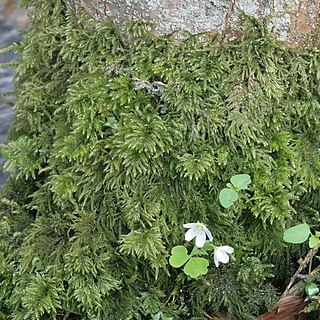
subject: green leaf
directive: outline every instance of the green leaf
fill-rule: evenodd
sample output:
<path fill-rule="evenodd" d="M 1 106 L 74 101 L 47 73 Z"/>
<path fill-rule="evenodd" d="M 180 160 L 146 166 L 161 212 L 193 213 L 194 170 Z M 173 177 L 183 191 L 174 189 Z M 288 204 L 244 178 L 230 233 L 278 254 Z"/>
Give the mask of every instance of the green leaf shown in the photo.
<path fill-rule="evenodd" d="M 152 317 L 152 320 L 160 320 L 161 318 L 162 312 L 158 312 L 157 314 Z"/>
<path fill-rule="evenodd" d="M 9 159 L 9 148 L 6 146 L 2 146 L 1 151 L 3 157 L 7 159 Z"/>
<path fill-rule="evenodd" d="M 173 317 L 169 317 L 165 315 L 163 315 L 161 319 L 164 320 L 173 320 Z"/>
<path fill-rule="evenodd" d="M 306 224 L 300 224 L 298 225 L 293 227 L 286 230 L 285 230 L 283 238 L 284 240 L 285 241 L 289 243 L 293 243 L 297 244 L 305 242 L 308 238 L 310 233 L 310 229 L 308 225 Z"/>
<path fill-rule="evenodd" d="M 312 296 L 315 295 L 319 293 L 319 289 L 315 283 L 310 283 L 305 286 L 305 291 L 308 296 Z"/>
<path fill-rule="evenodd" d="M 316 231 L 315 234 L 316 237 L 320 238 L 320 232 L 318 231 Z"/>
<path fill-rule="evenodd" d="M 104 125 L 107 127 L 109 127 L 113 129 L 117 129 L 118 125 L 117 120 L 113 117 L 107 117 L 107 119 L 105 120 L 107 120 Z"/>
<path fill-rule="evenodd" d="M 320 242 L 320 240 L 317 236 L 313 235 L 311 235 L 309 239 L 309 247 L 312 248 L 316 247 Z"/>
<path fill-rule="evenodd" d="M 211 242 L 207 240 L 202 248 L 198 248 L 195 246 L 192 251 L 190 255 L 190 257 L 197 255 L 208 255 L 208 252 L 213 251 L 215 248 Z"/>
<path fill-rule="evenodd" d="M 219 198 L 221 205 L 225 208 L 229 208 L 239 197 L 237 192 L 228 188 L 225 188 L 220 191 Z"/>
<path fill-rule="evenodd" d="M 180 245 L 181 246 L 176 246 L 172 248 L 171 253 L 172 254 L 170 258 L 169 257 L 169 262 L 172 267 L 177 268 L 181 267 L 189 258 L 189 255 L 187 254 L 187 250 L 184 246 Z"/>
<path fill-rule="evenodd" d="M 194 258 L 192 257 L 185 266 L 183 270 L 184 270 L 185 274 L 191 277 L 192 278 L 196 278 L 201 275 L 206 274 L 208 271 L 209 262 L 206 259 L 197 257 Z"/>
<path fill-rule="evenodd" d="M 240 174 L 232 176 L 230 180 L 234 187 L 241 189 L 246 189 L 251 182 L 251 177 L 247 174 Z"/>
<path fill-rule="evenodd" d="M 205 244 L 202 249 L 207 252 L 213 251 L 215 248 L 215 247 L 210 241 L 206 241 Z"/>
<path fill-rule="evenodd" d="M 202 248 L 201 249 L 196 247 L 194 247 L 190 255 L 190 257 L 197 255 L 201 252 Z"/>
<path fill-rule="evenodd" d="M 231 183 L 227 183 L 226 186 L 230 189 L 234 189 L 234 187 Z"/>

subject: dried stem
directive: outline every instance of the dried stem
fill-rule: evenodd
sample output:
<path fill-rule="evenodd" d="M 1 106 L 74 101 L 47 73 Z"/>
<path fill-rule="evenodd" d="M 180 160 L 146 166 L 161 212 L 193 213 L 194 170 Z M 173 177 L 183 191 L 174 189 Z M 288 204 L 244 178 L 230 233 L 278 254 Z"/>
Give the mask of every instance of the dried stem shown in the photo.
<path fill-rule="evenodd" d="M 316 247 L 311 249 L 305 257 L 304 259 L 299 259 L 298 264 L 299 262 L 299 267 L 296 271 L 295 273 L 290 280 L 285 290 L 281 296 L 280 299 L 285 297 L 288 295 L 289 291 L 293 284 L 296 279 L 303 269 L 307 267 L 307 266 L 314 256 L 319 249 L 320 248 L 320 244 L 319 243 Z"/>

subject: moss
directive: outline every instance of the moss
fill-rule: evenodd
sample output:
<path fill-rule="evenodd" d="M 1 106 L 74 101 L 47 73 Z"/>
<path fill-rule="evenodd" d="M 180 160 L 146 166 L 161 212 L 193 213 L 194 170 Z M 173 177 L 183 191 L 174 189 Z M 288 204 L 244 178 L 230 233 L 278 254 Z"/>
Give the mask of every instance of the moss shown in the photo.
<path fill-rule="evenodd" d="M 303 207 L 312 221 L 318 215 L 319 163 L 319 58 L 316 48 L 299 51 L 277 41 L 264 24 L 247 17 L 241 38 L 230 41 L 223 37 L 205 38 L 201 35 L 184 35 L 179 41 L 172 35 L 153 37 L 144 23 L 129 23 L 121 32 L 108 22 L 91 20 L 84 16 L 79 21 L 68 11 L 62 1 L 27 1 L 35 6 L 31 27 L 25 38 L 16 48 L 20 55 L 15 88 L 17 119 L 6 151 L 11 178 L 1 196 L 1 236 L 2 260 L 0 303 L 5 319 L 157 319 L 161 317 L 204 319 L 204 313 L 218 313 L 228 308 L 230 318 L 251 319 L 266 309 L 275 298 L 276 287 L 281 285 L 288 273 L 284 269 L 282 278 L 272 281 L 273 272 L 291 264 L 289 254 L 285 264 L 279 258 L 285 251 L 282 241 L 283 228 L 303 218 Z M 233 262 L 222 269 L 212 269 L 209 275 L 198 281 L 190 281 L 168 265 L 167 256 L 173 246 L 182 242 L 184 222 L 202 221 L 211 229 L 216 243 L 232 245 L 236 250 Z M 253 182 L 251 188 L 236 205 L 225 211 L 219 204 L 218 193 L 236 173 L 249 173 Z M 255 300 L 247 298 L 251 289 L 261 298 Z"/>

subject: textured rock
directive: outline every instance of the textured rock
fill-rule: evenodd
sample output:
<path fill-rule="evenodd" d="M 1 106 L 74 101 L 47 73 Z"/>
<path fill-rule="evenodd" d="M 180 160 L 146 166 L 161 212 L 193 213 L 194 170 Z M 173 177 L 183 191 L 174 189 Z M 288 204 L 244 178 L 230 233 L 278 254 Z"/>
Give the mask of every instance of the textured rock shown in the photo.
<path fill-rule="evenodd" d="M 319 21 L 319 0 L 207 0 L 117 0 L 67 0 L 71 6 L 77 10 L 81 7 L 97 18 L 107 17 L 121 25 L 124 21 L 132 19 L 135 20 L 143 19 L 143 20 L 155 22 L 157 26 L 154 32 L 160 34 L 165 33 L 169 33 L 175 30 L 187 30 L 193 33 L 205 31 L 222 31 L 227 28 L 238 23 L 237 15 L 241 11 L 257 17 L 272 16 L 271 25 L 281 40 L 289 41 L 293 43 L 315 30 L 316 26 Z"/>

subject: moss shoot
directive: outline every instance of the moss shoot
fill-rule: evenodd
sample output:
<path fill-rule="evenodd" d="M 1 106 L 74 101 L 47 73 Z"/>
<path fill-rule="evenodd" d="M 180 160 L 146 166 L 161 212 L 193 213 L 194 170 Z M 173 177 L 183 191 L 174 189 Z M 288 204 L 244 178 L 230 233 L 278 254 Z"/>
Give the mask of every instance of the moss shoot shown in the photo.
<path fill-rule="evenodd" d="M 158 37 L 151 36 L 146 23 L 128 23 L 121 32 L 109 22 L 97 21 L 86 16 L 77 19 L 60 0 L 25 1 L 34 8 L 31 26 L 23 41 L 14 47 L 20 55 L 15 86 L 15 108 L 17 120 L 10 134 L 10 142 L 3 150 L 11 176 L 0 197 L 0 319 L 24 320 L 53 319 L 101 320 L 154 319 L 201 319 L 226 311 L 230 320 L 254 319 L 273 304 L 295 267 L 295 260 L 305 251 L 287 248 L 282 239 L 284 228 L 305 219 L 312 225 L 317 225 L 319 216 L 320 164 L 320 66 L 319 47 L 294 49 L 278 41 L 263 23 L 246 16 L 240 38 L 231 40 L 226 36 L 190 35 L 182 32 Z M 199 221 L 207 225 L 212 232 L 215 243 L 228 244 L 236 249 L 230 264 L 211 268 L 208 274 L 193 281 L 167 263 L 171 247 L 181 243 L 184 233 L 183 223 Z M 219 204 L 218 194 L 232 176 L 239 173 L 249 174 L 253 180 L 248 192 L 241 193 L 241 199 L 227 210 Z"/>

